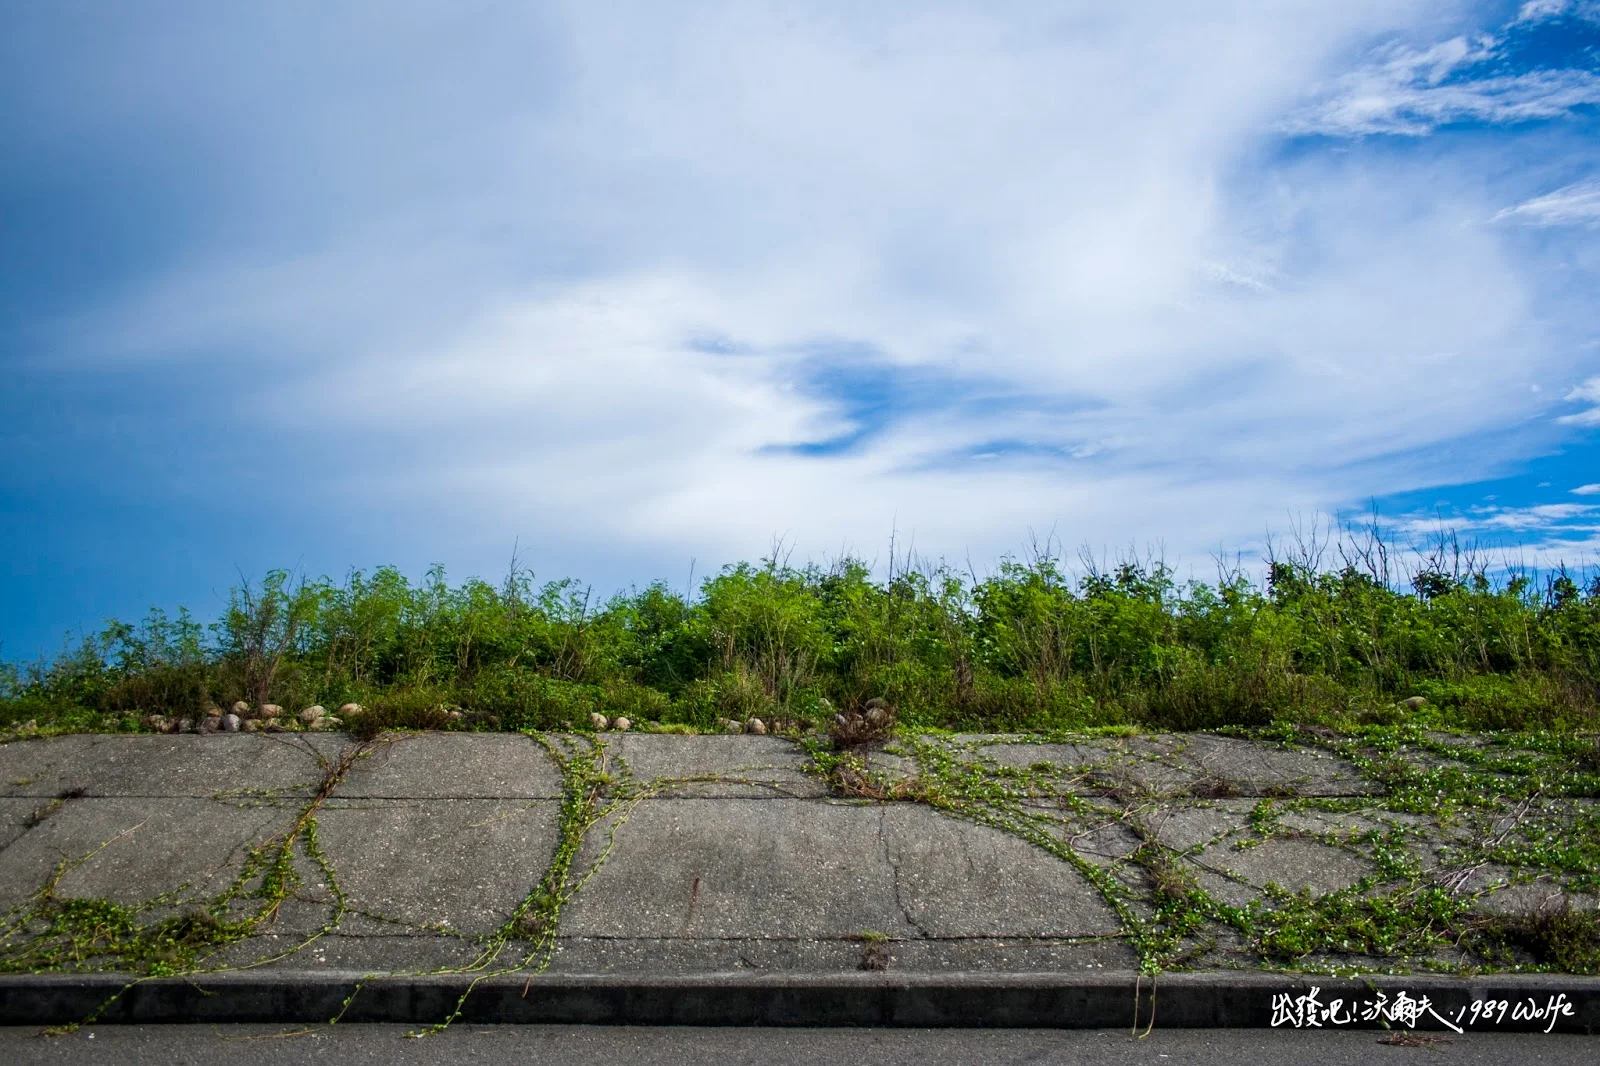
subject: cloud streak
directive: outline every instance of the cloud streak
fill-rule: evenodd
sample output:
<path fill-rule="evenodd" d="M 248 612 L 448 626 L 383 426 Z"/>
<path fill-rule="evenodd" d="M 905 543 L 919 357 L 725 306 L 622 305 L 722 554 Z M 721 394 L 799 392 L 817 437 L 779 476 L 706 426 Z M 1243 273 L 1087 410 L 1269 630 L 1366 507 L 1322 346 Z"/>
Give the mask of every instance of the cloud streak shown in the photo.
<path fill-rule="evenodd" d="M 1585 410 L 1560 416 L 1557 421 L 1563 424 L 1583 426 L 1600 426 L 1600 374 L 1588 379 L 1568 392 L 1564 398 L 1568 401 L 1592 405 Z"/>
<path fill-rule="evenodd" d="M 1568 185 L 1500 211 L 1493 217 L 1493 221 L 1512 221 L 1543 227 L 1580 224 L 1591 226 L 1600 225 L 1600 180 L 1589 180 Z"/>

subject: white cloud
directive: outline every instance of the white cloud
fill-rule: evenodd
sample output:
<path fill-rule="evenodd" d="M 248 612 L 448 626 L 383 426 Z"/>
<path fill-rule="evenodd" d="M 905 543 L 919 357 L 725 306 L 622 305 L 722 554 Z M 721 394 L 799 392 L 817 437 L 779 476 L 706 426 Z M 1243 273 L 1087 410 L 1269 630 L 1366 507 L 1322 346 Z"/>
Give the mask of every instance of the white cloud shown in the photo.
<path fill-rule="evenodd" d="M 1557 423 L 1584 426 L 1600 426 L 1600 374 L 1589 378 L 1569 391 L 1565 396 L 1566 401 L 1592 404 L 1588 409 L 1574 413 L 1561 416 L 1557 419 Z"/>
<path fill-rule="evenodd" d="M 1600 504 L 1561 503 L 1516 507 L 1483 506 L 1446 514 L 1411 513 L 1394 521 L 1391 526 L 1407 544 L 1423 556 L 1440 545 L 1453 541 L 1490 569 L 1550 568 L 1560 565 L 1583 568 L 1600 566 Z"/>
<path fill-rule="evenodd" d="M 1489 529 L 1522 530 L 1544 529 L 1588 515 L 1600 509 L 1600 505 L 1573 504 L 1564 503 L 1539 505 L 1520 508 L 1489 508 L 1476 524 Z"/>
<path fill-rule="evenodd" d="M 1591 495 L 1600 495 L 1600 483 L 1593 483 L 1580 486 L 1569 491 L 1573 494 L 1586 496 Z"/>
<path fill-rule="evenodd" d="M 1586 68 L 1529 69 L 1512 74 L 1501 71 L 1507 41 L 1502 36 L 1456 36 L 1422 48 L 1396 39 L 1374 49 L 1364 64 L 1329 81 L 1314 94 L 1314 100 L 1283 124 L 1287 132 L 1353 137 L 1378 134 L 1426 136 L 1441 125 L 1458 122 L 1505 124 L 1560 117 L 1578 108 L 1600 104 L 1600 75 Z M 1566 14 L 1588 19 L 1600 10 L 1600 5 L 1567 3 L 1562 0 L 1535 0 L 1524 5 L 1511 25 L 1536 23 Z M 1471 77 L 1472 67 L 1481 65 L 1485 72 Z"/>
<path fill-rule="evenodd" d="M 789 531 L 809 550 L 876 542 L 897 525 L 934 553 L 1009 549 L 1029 525 L 1112 543 L 1177 531 L 1189 553 L 1252 537 L 1279 515 L 1461 475 L 1448 443 L 1547 415 L 1529 379 L 1572 380 L 1570 314 L 1541 307 L 1540 265 L 1518 260 L 1502 229 L 1466 224 L 1529 192 L 1491 190 L 1461 161 L 1320 154 L 1265 160 L 1278 119 L 1329 75 L 1346 90 L 1316 128 L 1355 131 L 1443 111 L 1448 76 L 1491 46 L 1462 36 L 1428 50 L 1386 50 L 1367 103 L 1337 69 L 1352 47 L 1413 28 L 1433 13 L 1426 3 L 1238 3 L 1155 10 L 1056 5 L 771 7 L 706 4 L 571 7 L 552 24 L 537 85 L 515 66 L 447 122 L 425 107 L 417 144 L 396 133 L 409 117 L 377 90 L 365 108 L 338 96 L 274 133 L 274 152 L 304 162 L 296 178 L 340 206 L 327 230 L 287 251 L 207 246 L 115 307 L 99 307 L 73 324 L 81 350 L 183 373 L 198 360 L 232 361 L 249 386 L 224 399 L 261 426 L 326 442 L 328 456 L 305 480 L 356 506 L 415 509 L 420 537 L 443 509 L 502 529 L 730 559 Z M 888 415 L 814 384 L 833 364 L 889 382 Z M 422 37 L 396 83 L 451 84 Z M 856 447 L 821 456 L 794 450 L 865 427 L 875 430 Z M 892 383 L 920 375 L 933 395 L 895 412 Z M 355 34 L 317 47 L 357 65 L 368 45 Z M 1396 108 L 1395 86 L 1421 96 Z"/>
<path fill-rule="evenodd" d="M 1521 6 L 1515 19 L 1515 23 L 1534 23 L 1562 15 L 1572 6 L 1571 0 L 1527 0 Z"/>
<path fill-rule="evenodd" d="M 1595 0 L 1526 0 L 1519 10 L 1513 24 L 1532 24 L 1564 16 L 1568 16 L 1600 22 L 1600 3 Z"/>
<path fill-rule="evenodd" d="M 1600 224 L 1600 180 L 1590 180 L 1569 185 L 1502 210 L 1493 217 L 1493 221 L 1512 220 L 1539 226 L 1552 226 L 1583 223 L 1594 225 Z"/>

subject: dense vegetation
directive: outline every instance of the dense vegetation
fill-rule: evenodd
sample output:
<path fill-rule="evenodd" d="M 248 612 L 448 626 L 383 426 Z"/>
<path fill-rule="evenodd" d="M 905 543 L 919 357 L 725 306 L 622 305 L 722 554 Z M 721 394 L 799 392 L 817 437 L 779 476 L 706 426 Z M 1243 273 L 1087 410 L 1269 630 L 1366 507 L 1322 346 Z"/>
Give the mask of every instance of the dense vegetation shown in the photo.
<path fill-rule="evenodd" d="M 156 611 L 137 626 L 118 622 L 51 661 L 0 667 L 0 725 L 34 721 L 40 729 L 137 729 L 142 713 L 191 714 L 240 699 L 290 707 L 359 701 L 388 724 L 519 729 L 582 727 L 593 710 L 641 721 L 714 727 L 719 718 L 774 714 L 804 719 L 880 696 L 896 705 L 904 724 L 971 730 L 1053 730 L 1122 723 L 1181 729 L 1263 725 L 1279 719 L 1332 724 L 1420 719 L 1455 727 L 1593 729 L 1600 719 L 1600 577 L 1492 571 L 1457 553 L 1420 556 L 1402 577 L 1391 577 L 1388 550 L 1370 539 L 1339 545 L 1338 566 L 1322 567 L 1314 551 L 1269 562 L 1264 583 L 1225 567 L 1215 582 L 1182 582 L 1160 561 L 1129 561 L 1072 574 L 1048 551 L 1004 564 L 986 579 L 925 565 L 877 581 L 859 561 L 796 568 L 776 559 L 724 568 L 688 598 L 659 583 L 600 602 L 572 580 L 539 585 L 518 567 L 498 586 L 475 579 L 453 586 L 437 568 L 418 584 L 387 568 L 337 581 L 296 579 L 281 571 L 234 590 L 226 616 L 209 626 Z M 1400 711 L 1395 702 L 1418 694 L 1429 701 L 1419 712 Z"/>

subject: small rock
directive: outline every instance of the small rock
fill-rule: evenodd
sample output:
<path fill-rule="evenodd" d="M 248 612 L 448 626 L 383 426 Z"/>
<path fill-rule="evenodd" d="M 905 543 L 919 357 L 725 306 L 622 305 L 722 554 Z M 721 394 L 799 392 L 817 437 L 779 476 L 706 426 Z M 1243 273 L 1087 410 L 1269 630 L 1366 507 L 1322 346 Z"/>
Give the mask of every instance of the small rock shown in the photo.
<path fill-rule="evenodd" d="M 194 731 L 202 735 L 208 735 L 220 731 L 220 718 L 216 719 L 206 717 L 199 720 L 195 726 Z"/>
<path fill-rule="evenodd" d="M 344 724 L 337 716 L 326 715 L 317 718 L 310 723 L 309 729 L 313 731 L 325 731 L 338 729 Z"/>
<path fill-rule="evenodd" d="M 760 735 L 765 735 L 767 732 L 767 728 L 764 722 L 760 718 L 752 717 L 745 724 L 745 732 L 749 734 Z"/>
<path fill-rule="evenodd" d="M 221 725 L 222 731 L 231 733 L 240 731 L 242 720 L 238 715 L 230 713 L 226 715 L 221 716 Z"/>
<path fill-rule="evenodd" d="M 886 709 L 881 706 L 869 706 L 864 716 L 867 723 L 874 728 L 882 728 L 889 723 L 889 715 Z"/>
<path fill-rule="evenodd" d="M 458 709 L 451 709 L 446 712 L 446 717 L 453 721 L 458 721 L 462 720 L 464 716 L 462 711 Z"/>
<path fill-rule="evenodd" d="M 612 723 L 614 729 L 618 731 L 627 731 L 631 726 L 631 720 L 623 716 L 619 716 Z"/>
<path fill-rule="evenodd" d="M 264 724 L 258 720 L 252 719 L 242 719 L 240 727 L 243 732 L 250 733 L 258 732 L 264 728 Z"/>
<path fill-rule="evenodd" d="M 850 721 L 843 713 L 836 713 L 833 718 L 834 723 L 838 728 L 845 729 L 850 727 Z"/>
<path fill-rule="evenodd" d="M 305 723 L 310 724 L 325 716 L 327 712 L 324 707 L 317 705 L 313 705 L 302 710 L 299 715 L 300 720 Z"/>
<path fill-rule="evenodd" d="M 360 715 L 365 709 L 358 703 L 351 702 L 340 706 L 338 710 L 338 715 L 346 717 Z"/>
<path fill-rule="evenodd" d="M 235 702 L 232 706 L 232 712 L 242 718 L 251 718 L 251 707 L 248 702 L 241 700 Z"/>
<path fill-rule="evenodd" d="M 883 709 L 887 707 L 886 701 L 880 697 L 874 697 L 867 700 L 864 705 L 864 709 L 869 710 L 876 708 Z"/>
<path fill-rule="evenodd" d="M 289 727 L 285 725 L 278 719 L 270 719 L 261 723 L 261 728 L 270 733 L 279 733 L 289 731 Z"/>
<path fill-rule="evenodd" d="M 720 723 L 725 732 L 730 733 L 738 733 L 742 734 L 744 730 L 743 724 L 734 719 L 721 719 Z"/>
<path fill-rule="evenodd" d="M 1416 710 L 1428 702 L 1426 698 L 1420 695 L 1416 695 L 1399 702 L 1401 706 L 1409 710 Z"/>
<path fill-rule="evenodd" d="M 607 717 L 597 712 L 592 712 L 589 717 L 593 728 L 598 731 L 603 731 L 607 729 L 609 725 L 609 721 Z"/>
<path fill-rule="evenodd" d="M 275 718 L 281 716 L 284 712 L 282 707 L 278 705 L 265 703 L 259 706 L 258 712 L 260 717 L 266 719 Z"/>
<path fill-rule="evenodd" d="M 221 708 L 213 705 L 206 708 L 203 713 L 206 718 L 216 718 L 220 719 L 224 713 Z"/>
<path fill-rule="evenodd" d="M 169 731 L 171 725 L 171 721 L 167 716 L 158 714 L 149 714 L 144 717 L 143 722 L 146 727 L 156 732 L 164 733 Z"/>

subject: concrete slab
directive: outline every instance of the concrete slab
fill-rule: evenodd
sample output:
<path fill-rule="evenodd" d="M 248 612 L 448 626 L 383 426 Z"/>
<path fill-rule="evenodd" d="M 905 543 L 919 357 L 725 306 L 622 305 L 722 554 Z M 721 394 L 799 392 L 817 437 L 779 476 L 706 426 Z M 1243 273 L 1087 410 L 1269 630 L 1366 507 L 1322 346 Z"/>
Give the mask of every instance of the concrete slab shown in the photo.
<path fill-rule="evenodd" d="M 1547 914 L 1564 909 L 1593 914 L 1600 905 L 1593 894 L 1569 892 L 1550 879 L 1541 878 L 1530 881 L 1510 884 L 1489 890 L 1474 902 L 1474 909 L 1485 914 L 1514 917 Z"/>
<path fill-rule="evenodd" d="M 799 972 L 847 972 L 878 967 L 866 965 L 869 942 L 859 939 L 764 938 L 694 939 L 660 938 L 596 938 L 562 937 L 549 972 L 570 974 L 663 973 L 683 974 L 752 971 Z M 1066 940 L 983 938 L 918 939 L 885 941 L 873 949 L 873 962 L 892 972 L 1081 972 L 1094 969 L 1136 967 L 1135 955 L 1120 939 L 1084 942 Z"/>
<path fill-rule="evenodd" d="M 1078 744 L 1054 743 L 1040 743 L 992 742 L 966 748 L 970 753 L 998 765 L 1016 768 L 1027 768 L 1042 764 L 1072 770 L 1103 766 L 1118 759 L 1119 753 L 1113 744 L 1087 742 Z"/>
<path fill-rule="evenodd" d="M 334 794 L 346 798 L 552 799 L 561 797 L 561 772 L 547 750 L 536 740 L 520 734 L 437 732 L 405 735 L 379 746 L 354 764 Z"/>
<path fill-rule="evenodd" d="M 703 736 L 622 733 L 605 735 L 602 740 L 607 756 L 626 765 L 636 783 L 679 781 L 662 789 L 661 796 L 680 797 L 773 798 L 819 798 L 827 792 L 823 782 L 803 769 L 808 756 L 797 744 L 779 737 L 747 735 Z M 717 777 L 716 781 L 686 779 Z"/>
<path fill-rule="evenodd" d="M 1202 884 L 1212 887 L 1225 902 L 1239 905 L 1256 897 L 1257 891 L 1272 881 L 1293 892 L 1308 890 L 1319 895 L 1347 888 L 1374 871 L 1370 863 L 1346 850 L 1299 837 L 1272 837 L 1255 846 L 1239 849 L 1228 843 L 1219 843 L 1183 860 L 1214 875 L 1225 875 L 1221 881 L 1202 879 Z"/>
<path fill-rule="evenodd" d="M 1223 736 L 1195 734 L 1183 738 L 1175 751 L 1175 759 L 1201 776 L 1233 783 L 1247 794 L 1268 794 L 1283 791 L 1305 796 L 1358 796 L 1370 794 L 1373 787 L 1350 763 L 1329 753 L 1287 748 L 1273 744 Z"/>
<path fill-rule="evenodd" d="M 319 813 L 318 840 L 333 865 L 350 906 L 420 925 L 442 925 L 466 934 L 488 933 L 500 927 L 545 873 L 557 842 L 558 803 L 549 799 L 516 801 L 469 799 L 390 801 L 333 799 Z"/>
<path fill-rule="evenodd" d="M 883 849 L 881 807 L 789 799 L 687 799 L 643 801 L 616 831 L 614 851 L 563 913 L 562 934 L 583 937 L 813 938 L 840 937 L 871 930 L 904 937 L 917 934 L 894 895 L 894 875 Z M 606 827 L 596 827 L 579 854 L 579 870 L 589 867 L 605 845 Z"/>
<path fill-rule="evenodd" d="M 1091 821 L 1085 824 L 1080 821 L 1077 825 L 1064 829 L 1060 835 L 1062 840 L 1079 855 L 1098 865 L 1109 865 L 1126 860 L 1142 845 L 1143 841 L 1129 826 L 1119 821 Z"/>
<path fill-rule="evenodd" d="M 482 956 L 482 946 L 472 939 L 441 936 L 401 935 L 371 935 L 349 936 L 334 931 L 306 944 L 302 934 L 271 933 L 254 936 L 229 946 L 201 961 L 200 966 L 209 969 L 248 966 L 261 970 L 310 971 L 352 971 L 358 973 L 418 973 L 470 966 Z M 507 965 L 522 957 L 513 947 L 503 955 Z"/>
<path fill-rule="evenodd" d="M 870 777 L 875 781 L 885 785 L 895 785 L 910 781 L 920 775 L 920 766 L 915 758 L 895 750 L 873 750 L 865 753 L 864 760 Z"/>
<path fill-rule="evenodd" d="M 882 807 L 884 851 L 894 874 L 894 891 L 906 919 L 921 935 L 938 938 L 985 936 L 1012 938 L 1085 937 L 1118 933 L 1121 924 L 1101 894 L 1069 863 L 996 828 L 951 819 L 922 805 L 896 804 Z"/>
<path fill-rule="evenodd" d="M 1182 738 L 1166 735 L 1151 735 L 1119 738 L 1122 749 L 1127 755 L 1108 768 L 1109 772 L 1125 774 L 1139 789 L 1148 794 L 1162 796 L 1181 796 L 1190 794 L 1192 787 L 1206 777 L 1206 773 L 1179 757 L 1183 747 Z"/>
<path fill-rule="evenodd" d="M 90 797 L 137 796 L 207 797 L 221 792 L 276 791 L 308 794 L 324 776 L 318 759 L 330 759 L 354 741 L 340 734 L 74 735 L 0 745 L 0 795 L 51 797 L 78 790 Z"/>
<path fill-rule="evenodd" d="M 57 895 L 70 898 L 104 898 L 132 904 L 181 888 L 184 898 L 205 898 L 221 891 L 232 881 L 248 849 L 287 827 L 298 812 L 293 807 L 242 807 L 207 799 L 169 798 L 155 804 L 139 797 L 71 799 L 5 849 L 0 866 L 0 906 L 20 904 L 40 889 L 62 862 L 76 863 L 57 883 Z"/>
<path fill-rule="evenodd" d="M 1205 803 L 1166 805 L 1147 812 L 1144 816 L 1145 824 L 1158 842 L 1164 846 L 1181 852 L 1205 848 L 1240 832 L 1249 832 L 1249 813 L 1256 804 L 1256 800 L 1213 800 Z"/>
<path fill-rule="evenodd" d="M 49 801 L 32 798 L 0 798 L 0 852 L 27 831 L 35 817 Z"/>

